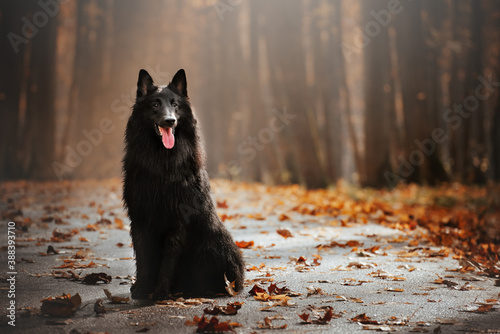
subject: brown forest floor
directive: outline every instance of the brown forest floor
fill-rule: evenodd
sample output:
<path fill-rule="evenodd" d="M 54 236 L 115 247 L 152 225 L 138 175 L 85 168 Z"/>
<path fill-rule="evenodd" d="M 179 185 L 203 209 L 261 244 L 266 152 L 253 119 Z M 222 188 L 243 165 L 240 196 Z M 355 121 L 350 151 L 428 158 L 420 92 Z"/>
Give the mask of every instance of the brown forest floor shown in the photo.
<path fill-rule="evenodd" d="M 122 208 L 120 179 L 98 181 L 71 181 L 48 183 L 20 181 L 1 184 L 0 203 L 2 233 L 0 238 L 2 269 L 7 267 L 7 223 L 12 220 L 16 226 L 16 327 L 28 333 L 107 332 L 190 332 L 217 329 L 246 333 L 284 328 L 298 332 L 346 332 L 381 331 L 453 333 L 458 331 L 500 333 L 500 186 L 468 187 L 458 184 L 432 188 L 409 185 L 389 191 L 356 188 L 340 183 L 333 190 L 306 190 L 297 186 L 266 187 L 262 185 L 216 180 L 212 182 L 218 213 L 241 248 L 247 264 L 247 279 L 244 291 L 235 297 L 168 301 L 146 305 L 127 299 L 134 272 L 133 254 L 128 233 L 128 220 Z M 2 308 L 5 313 L 9 286 L 3 278 L 0 288 Z M 2 331 L 12 329 L 3 315 Z M 53 300 L 64 293 L 71 294 L 73 299 L 66 296 Z M 107 289 L 112 296 L 106 296 L 102 289 Z M 8 278 L 6 268 L 0 276 Z"/>

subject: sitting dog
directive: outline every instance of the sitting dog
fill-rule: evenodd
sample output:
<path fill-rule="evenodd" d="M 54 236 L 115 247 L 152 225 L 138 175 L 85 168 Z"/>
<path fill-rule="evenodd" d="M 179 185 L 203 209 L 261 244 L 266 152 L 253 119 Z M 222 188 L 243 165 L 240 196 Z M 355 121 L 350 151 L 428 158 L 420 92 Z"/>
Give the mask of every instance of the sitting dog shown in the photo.
<path fill-rule="evenodd" d="M 136 258 L 137 280 L 131 289 L 133 299 L 151 298 L 158 300 L 168 298 L 170 294 L 180 293 L 191 296 L 204 296 L 226 292 L 226 276 L 234 291 L 242 290 L 244 275 L 244 265 L 241 253 L 217 214 L 211 197 L 209 179 L 205 167 L 205 159 L 196 118 L 191 108 L 187 93 L 187 83 L 185 73 L 181 68 L 167 86 L 156 86 L 147 71 L 141 69 L 138 80 L 136 101 L 126 127 L 125 140 L 126 149 L 123 164 L 124 183 L 123 194 L 124 203 L 131 221 L 131 235 Z"/>

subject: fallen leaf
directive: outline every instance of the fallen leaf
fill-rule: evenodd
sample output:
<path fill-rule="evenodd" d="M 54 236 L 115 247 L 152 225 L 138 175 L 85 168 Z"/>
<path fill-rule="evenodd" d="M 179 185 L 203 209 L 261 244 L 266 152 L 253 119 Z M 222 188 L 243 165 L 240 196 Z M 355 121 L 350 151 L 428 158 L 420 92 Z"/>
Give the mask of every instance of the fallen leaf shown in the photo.
<path fill-rule="evenodd" d="M 354 268 L 361 269 L 366 269 L 373 268 L 377 265 L 376 264 L 365 262 L 351 262 L 346 266 L 349 268 L 356 267 Z"/>
<path fill-rule="evenodd" d="M 378 325 L 368 324 L 362 326 L 363 330 L 368 330 L 377 331 L 388 332 L 395 331 L 395 329 L 389 326 L 385 325 Z"/>
<path fill-rule="evenodd" d="M 80 307 L 81 303 L 81 298 L 79 294 L 74 295 L 72 298 L 70 294 L 63 294 L 62 296 L 52 297 L 47 298 L 42 300 L 41 313 L 52 316 L 62 317 L 66 317 L 71 316 L 75 313 L 76 309 Z"/>
<path fill-rule="evenodd" d="M 350 320 L 361 324 L 366 324 L 379 325 L 381 324 L 377 321 L 372 319 L 365 314 L 367 313 L 362 313 L 350 319 Z"/>
<path fill-rule="evenodd" d="M 271 283 L 269 287 L 268 286 L 268 291 L 270 295 L 278 295 L 287 294 L 292 291 L 291 290 L 285 286 L 281 287 L 281 288 L 276 285 L 279 283 Z"/>
<path fill-rule="evenodd" d="M 302 320 L 304 324 L 315 324 L 324 325 L 329 323 L 334 316 L 333 309 L 332 307 L 326 307 L 323 316 L 319 315 L 317 311 L 314 311 L 317 315 L 316 319 L 310 319 L 310 318 L 309 314 L 305 313 L 304 313 L 298 316 L 302 319 Z M 336 318 L 340 317 L 340 315 L 336 314 L 335 315 Z"/>
<path fill-rule="evenodd" d="M 404 281 L 407 279 L 404 277 L 396 276 L 398 277 L 392 277 L 391 279 L 394 281 Z"/>
<path fill-rule="evenodd" d="M 53 267 L 53 269 L 67 269 L 65 268 L 72 269 L 77 269 L 92 268 L 97 267 L 97 264 L 92 261 L 87 264 L 81 264 L 75 261 L 69 260 L 64 260 L 64 264 L 61 265 L 57 267 Z"/>
<path fill-rule="evenodd" d="M 83 260 L 86 259 L 86 258 L 88 254 L 88 250 L 81 250 L 81 249 L 77 251 L 73 257 L 73 259 Z"/>
<path fill-rule="evenodd" d="M 99 299 L 95 302 L 94 307 L 94 311 L 96 314 L 96 316 L 100 316 L 107 312 L 106 311 L 106 310 L 102 303 L 102 301 L 103 300 Z"/>
<path fill-rule="evenodd" d="M 124 304 L 129 302 L 131 298 L 127 297 L 121 297 L 113 296 L 107 289 L 103 289 L 106 296 L 110 302 L 110 303 L 115 304 Z"/>
<path fill-rule="evenodd" d="M 192 321 L 186 321 L 184 325 L 191 326 L 197 326 L 196 333 L 202 333 L 225 332 L 235 332 L 233 328 L 242 326 L 238 323 L 234 322 L 228 323 L 230 322 L 220 322 L 214 315 L 208 322 L 204 316 L 200 317 L 195 316 Z"/>
<path fill-rule="evenodd" d="M 490 304 L 496 304 L 500 301 L 497 299 L 487 299 L 486 298 L 485 303 Z"/>
<path fill-rule="evenodd" d="M 309 316 L 311 316 L 307 313 L 302 313 L 304 314 L 299 314 L 299 316 L 305 324 L 306 323 L 311 323 L 310 319 L 309 321 Z"/>
<path fill-rule="evenodd" d="M 79 233 L 80 232 L 76 229 L 74 229 L 68 232 L 64 233 L 65 232 L 60 232 L 56 229 L 54 229 L 52 234 L 51 241 L 54 242 L 63 242 L 70 241 L 73 236 Z"/>
<path fill-rule="evenodd" d="M 225 200 L 221 201 L 217 201 L 217 208 L 222 208 L 226 209 L 228 208 L 227 201 Z"/>
<path fill-rule="evenodd" d="M 236 296 L 238 293 L 238 292 L 234 290 L 235 286 L 235 281 L 231 282 L 229 282 L 227 278 L 225 273 L 224 272 L 225 287 L 226 291 L 232 296 Z"/>
<path fill-rule="evenodd" d="M 284 214 L 280 214 L 279 216 L 279 220 L 281 221 L 285 221 L 290 220 L 290 217 L 288 215 Z"/>
<path fill-rule="evenodd" d="M 235 241 L 236 245 L 240 248 L 249 248 L 253 246 L 254 246 L 254 241 Z"/>
<path fill-rule="evenodd" d="M 114 222 L 117 229 L 125 229 L 124 226 L 123 220 L 117 217 L 115 217 Z"/>
<path fill-rule="evenodd" d="M 100 272 L 102 273 L 95 273 L 87 274 L 84 278 L 82 282 L 83 283 L 85 284 L 96 285 L 98 282 L 109 283 L 113 280 L 111 276 L 106 274 L 107 273 Z"/>
<path fill-rule="evenodd" d="M 363 284 L 364 283 L 370 283 L 373 281 L 359 280 L 359 281 L 353 278 L 345 278 L 344 281 L 345 282 L 339 283 L 346 286 L 358 286 Z"/>
<path fill-rule="evenodd" d="M 222 314 L 229 315 L 236 315 L 238 310 L 242 307 L 243 303 L 244 302 L 235 302 L 233 303 L 229 303 L 225 306 L 215 306 L 211 309 L 207 308 L 203 309 L 205 314 L 216 315 Z"/>
<path fill-rule="evenodd" d="M 257 213 L 258 214 L 248 214 L 247 217 L 251 219 L 260 220 L 265 220 L 265 216 L 264 218 L 261 214 Z"/>
<path fill-rule="evenodd" d="M 111 226 L 112 224 L 112 222 L 108 219 L 102 218 L 101 220 L 97 221 L 95 225 L 90 225 L 94 227 L 93 228 L 97 229 L 98 228 L 94 226 L 96 225 L 100 225 Z M 105 211 L 101 211 L 100 214 L 102 215 L 104 212 Z"/>
<path fill-rule="evenodd" d="M 319 245 L 315 247 L 321 249 L 325 248 L 342 247 L 340 248 L 353 247 L 360 247 L 364 244 L 356 240 L 350 240 L 345 243 L 340 243 L 335 241 L 331 241 L 330 244 Z"/>
<path fill-rule="evenodd" d="M 277 233 L 286 239 L 290 237 L 293 237 L 292 233 L 289 230 L 285 229 L 279 229 L 275 231 L 277 232 Z"/>
<path fill-rule="evenodd" d="M 485 304 L 478 307 L 479 308 L 469 309 L 464 310 L 468 312 L 480 313 L 484 313 L 493 310 L 493 308 L 494 304 Z"/>
<path fill-rule="evenodd" d="M 350 297 L 349 300 L 356 303 L 364 303 L 364 301 L 362 299 L 358 298 Z"/>
<path fill-rule="evenodd" d="M 219 216 L 223 223 L 224 222 L 227 220 L 229 220 L 240 217 L 240 215 L 239 214 L 231 215 L 223 214 Z"/>
<path fill-rule="evenodd" d="M 265 317 L 263 321 L 264 322 L 259 322 L 258 327 L 264 329 L 285 329 L 287 328 L 287 324 L 285 324 L 281 326 L 276 326 L 272 324 L 272 321 L 275 320 L 279 319 L 283 319 L 282 317 L 278 315 L 278 316 L 269 317 Z"/>
<path fill-rule="evenodd" d="M 256 296 L 258 292 L 259 293 L 265 293 L 266 291 L 265 289 L 261 287 L 256 284 L 255 284 L 249 292 L 250 295 Z"/>
<path fill-rule="evenodd" d="M 449 280 L 445 280 L 441 278 L 439 278 L 434 281 L 435 284 L 442 284 L 447 286 L 448 287 L 452 288 L 458 285 L 458 283 Z"/>

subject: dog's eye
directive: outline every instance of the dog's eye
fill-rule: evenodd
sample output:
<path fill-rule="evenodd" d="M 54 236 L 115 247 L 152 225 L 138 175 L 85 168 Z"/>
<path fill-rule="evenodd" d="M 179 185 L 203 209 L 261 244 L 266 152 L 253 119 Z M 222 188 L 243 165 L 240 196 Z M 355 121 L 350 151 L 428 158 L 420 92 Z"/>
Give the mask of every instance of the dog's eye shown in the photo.
<path fill-rule="evenodd" d="M 159 108 L 159 103 L 157 102 L 153 102 L 152 107 L 156 109 Z"/>
<path fill-rule="evenodd" d="M 176 108 L 178 105 L 173 99 L 171 102 L 172 107 Z"/>

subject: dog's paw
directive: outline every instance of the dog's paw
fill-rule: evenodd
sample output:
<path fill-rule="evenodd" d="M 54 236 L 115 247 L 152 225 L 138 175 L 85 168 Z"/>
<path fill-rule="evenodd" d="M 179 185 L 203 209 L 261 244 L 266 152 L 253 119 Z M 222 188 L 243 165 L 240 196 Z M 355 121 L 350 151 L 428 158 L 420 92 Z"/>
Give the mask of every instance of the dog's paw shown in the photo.
<path fill-rule="evenodd" d="M 161 287 L 157 287 L 153 293 L 152 298 L 154 300 L 158 300 L 156 301 L 169 299 L 170 293 L 169 289 L 168 289 L 164 287 L 160 286 Z"/>
<path fill-rule="evenodd" d="M 139 284 L 137 282 L 131 286 L 131 295 L 133 299 L 150 299 L 153 291 L 152 287 L 150 286 Z"/>

